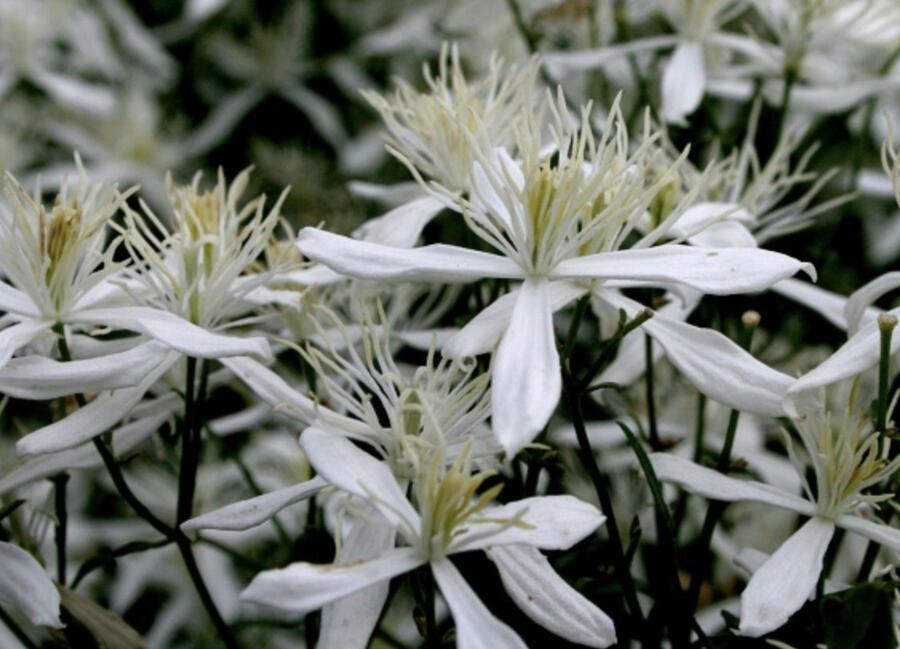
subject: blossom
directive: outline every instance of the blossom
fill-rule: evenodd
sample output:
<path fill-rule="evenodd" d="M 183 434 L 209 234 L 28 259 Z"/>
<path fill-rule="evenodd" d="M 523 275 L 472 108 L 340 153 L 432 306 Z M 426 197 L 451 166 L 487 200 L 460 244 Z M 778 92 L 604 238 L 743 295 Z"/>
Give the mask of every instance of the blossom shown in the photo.
<path fill-rule="evenodd" d="M 579 125 L 572 124 L 563 101 L 553 112 L 556 160 L 547 157 L 541 144 L 539 116 L 530 110 L 520 117 L 515 128 L 519 162 L 501 148 L 480 155 L 473 165 L 473 190 L 470 199 L 460 201 L 469 227 L 502 255 L 441 244 L 406 250 L 342 237 L 312 228 L 301 230 L 297 245 L 301 252 L 343 274 L 360 278 L 451 282 L 468 282 L 487 277 L 524 280 L 493 364 L 492 428 L 508 453 L 516 453 L 542 429 L 555 408 L 562 388 L 551 317 L 556 298 L 551 287 L 554 280 L 614 282 L 619 286 L 685 285 L 704 293 L 727 294 L 758 290 L 812 266 L 775 252 L 744 248 L 699 248 L 671 244 L 652 246 L 665 233 L 666 223 L 626 250 L 619 250 L 659 191 L 668 183 L 674 171 L 656 173 L 655 135 L 647 134 L 639 146 L 630 153 L 625 128 L 617 109 L 613 110 L 598 142 L 594 138 L 586 109 Z"/>
<path fill-rule="evenodd" d="M 781 626 L 812 593 L 822 570 L 823 557 L 836 528 L 840 527 L 900 551 L 900 530 L 873 521 L 863 515 L 879 503 L 893 498 L 893 494 L 870 493 L 869 488 L 882 482 L 900 467 L 900 457 L 890 461 L 879 450 L 878 432 L 873 433 L 863 416 L 857 414 L 851 402 L 838 423 L 829 412 L 821 412 L 795 423 L 812 466 L 814 478 L 811 484 L 803 483 L 805 497 L 759 482 L 738 480 L 672 455 L 657 453 L 650 456 L 656 474 L 662 480 L 676 483 L 689 491 L 718 501 L 754 501 L 793 511 L 810 518 L 756 571 L 742 594 L 740 634 L 760 636 Z M 799 475 L 804 477 L 806 468 L 787 437 L 789 453 Z"/>

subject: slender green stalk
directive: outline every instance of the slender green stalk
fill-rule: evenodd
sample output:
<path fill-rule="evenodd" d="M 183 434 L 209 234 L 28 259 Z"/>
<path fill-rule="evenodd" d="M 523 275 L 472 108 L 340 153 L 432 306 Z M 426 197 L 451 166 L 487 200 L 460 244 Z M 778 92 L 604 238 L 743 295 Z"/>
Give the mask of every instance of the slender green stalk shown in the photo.
<path fill-rule="evenodd" d="M 661 446 L 658 430 L 654 389 L 654 382 L 653 342 L 651 337 L 645 333 L 645 379 L 647 410 L 649 441 L 650 445 L 653 450 L 660 450 Z"/>
<path fill-rule="evenodd" d="M 54 486 L 54 500 L 56 520 L 55 538 L 57 569 L 57 580 L 60 585 L 65 586 L 67 582 L 66 567 L 67 555 L 66 551 L 67 543 L 67 520 L 68 522 L 66 495 L 69 476 L 68 472 L 62 472 L 50 478 Z"/>

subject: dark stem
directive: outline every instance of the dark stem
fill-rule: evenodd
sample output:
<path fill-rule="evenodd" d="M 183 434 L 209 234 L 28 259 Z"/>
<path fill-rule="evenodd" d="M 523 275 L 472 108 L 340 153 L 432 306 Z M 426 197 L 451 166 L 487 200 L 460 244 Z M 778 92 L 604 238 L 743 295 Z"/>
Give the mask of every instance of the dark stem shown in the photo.
<path fill-rule="evenodd" d="M 9 614 L 0 606 L 0 620 L 13 634 L 26 649 L 38 649 L 38 645 L 34 642 L 31 639 Z"/>
<path fill-rule="evenodd" d="M 55 513 L 57 520 L 55 535 L 57 570 L 57 580 L 60 585 L 65 586 L 67 582 L 66 569 L 67 523 L 67 510 L 66 495 L 69 476 L 67 472 L 62 472 L 50 478 L 54 486 L 54 495 Z"/>
<path fill-rule="evenodd" d="M 658 432 L 654 392 L 654 374 L 653 351 L 653 342 L 651 337 L 645 333 L 645 377 L 649 443 L 651 448 L 655 451 L 660 450 L 661 444 Z"/>

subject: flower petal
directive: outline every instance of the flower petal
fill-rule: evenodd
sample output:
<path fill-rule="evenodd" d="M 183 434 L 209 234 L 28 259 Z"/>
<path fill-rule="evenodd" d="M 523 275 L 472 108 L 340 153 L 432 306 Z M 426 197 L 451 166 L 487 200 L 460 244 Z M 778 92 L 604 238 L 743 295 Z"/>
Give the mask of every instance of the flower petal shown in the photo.
<path fill-rule="evenodd" d="M 366 453 L 343 437 L 311 426 L 300 435 L 300 444 L 314 468 L 329 482 L 349 493 L 357 495 L 374 505 L 393 525 L 404 525 L 418 532 L 420 520 L 418 514 L 406 498 L 394 475 L 385 463 Z"/>
<path fill-rule="evenodd" d="M 852 293 L 846 301 L 844 311 L 850 335 L 854 334 L 858 330 L 866 312 L 876 300 L 885 294 L 900 287 L 900 271 L 892 271 L 884 274 L 869 282 Z"/>
<path fill-rule="evenodd" d="M 567 583 L 563 578 L 558 575 L 544 555 L 530 546 L 508 545 L 486 549 L 487 555 L 497 567 L 506 591 L 523 612 L 538 624 L 567 640 L 586 646 L 602 648 L 612 645 L 617 641 L 613 620 L 601 610 Z"/>
<path fill-rule="evenodd" d="M 403 249 L 352 239 L 313 228 L 307 227 L 300 232 L 296 246 L 306 257 L 320 262 L 345 275 L 362 279 L 399 279 L 411 281 L 432 281 L 446 283 L 464 283 L 487 277 L 510 278 L 522 278 L 522 272 L 514 262 L 502 256 L 444 244 L 437 244 L 411 249 Z"/>
<path fill-rule="evenodd" d="M 279 375 L 255 359 L 245 356 L 234 356 L 220 359 L 221 363 L 233 372 L 235 376 L 252 389 L 256 394 L 260 398 L 273 408 L 280 409 L 289 408 L 291 413 L 297 415 L 305 425 L 312 423 L 316 417 L 316 404 L 309 398 L 291 386 Z"/>
<path fill-rule="evenodd" d="M 179 356 L 177 352 L 169 352 L 157 366 L 147 370 L 144 379 L 135 387 L 101 393 L 97 398 L 65 418 L 37 430 L 20 439 L 16 445 L 18 455 L 30 455 L 55 452 L 77 446 L 108 430 L 131 412 L 154 383 L 177 361 Z"/>
<path fill-rule="evenodd" d="M 458 649 L 527 649 L 527 645 L 511 628 L 497 618 L 487 609 L 456 568 L 447 558 L 431 562 L 431 567 L 436 581 L 452 613 L 456 627 L 456 640 Z"/>
<path fill-rule="evenodd" d="M 396 207 L 379 217 L 368 220 L 353 233 L 355 238 L 380 244 L 402 248 L 410 248 L 415 245 L 424 228 L 445 206 L 444 202 L 428 195 L 415 199 Z"/>
<path fill-rule="evenodd" d="M 218 359 L 224 357 L 243 355 L 254 355 L 267 360 L 272 357 L 268 342 L 263 337 L 251 337 L 243 338 L 213 333 L 174 314 L 149 307 L 127 307 L 84 310 L 72 314 L 70 321 L 85 322 L 130 330 L 143 333 L 187 355 L 199 358 Z"/>
<path fill-rule="evenodd" d="M 26 345 L 43 332 L 51 328 L 52 324 L 50 321 L 38 320 L 30 320 L 30 319 L 12 325 L 0 330 L 0 367 L 4 366 L 18 349 Z"/>
<path fill-rule="evenodd" d="M 754 574 L 741 596 L 741 621 L 738 633 L 755 638 L 776 629 L 785 623 L 791 615 L 800 609 L 806 599 L 812 594 L 821 572 L 824 555 L 835 529 L 834 524 L 815 515 L 787 540 L 778 549 Z"/>
<path fill-rule="evenodd" d="M 36 318 L 40 317 L 40 313 L 33 302 L 27 294 L 1 281 L 0 282 L 0 311 L 10 312 Z"/>
<path fill-rule="evenodd" d="M 549 281 L 526 279 L 519 291 L 512 314 L 510 324 L 503 337 L 495 357 L 492 372 L 492 426 L 499 442 L 511 457 L 534 438 L 545 425 L 555 409 L 560 396 L 561 379 L 558 355 L 553 328 Z"/>
<path fill-rule="evenodd" d="M 665 67 L 662 82 L 662 112 L 667 122 L 686 126 L 685 117 L 698 108 L 703 96 L 706 84 L 706 71 L 702 43 L 694 41 L 682 41 L 677 47 Z"/>
<path fill-rule="evenodd" d="M 791 510 L 804 515 L 813 516 L 817 513 L 814 504 L 796 495 L 759 482 L 739 480 L 694 463 L 687 459 L 664 453 L 652 453 L 649 457 L 659 480 L 678 484 L 687 491 L 698 494 L 713 500 L 729 502 L 742 501 L 759 502 Z"/>
<path fill-rule="evenodd" d="M 699 248 L 690 246 L 669 244 L 655 247 L 607 252 L 569 259 L 559 263 L 551 275 L 556 279 L 575 278 L 624 279 L 652 281 L 663 283 L 674 282 L 685 284 L 707 294 L 725 295 L 763 290 L 780 280 L 789 277 L 802 270 L 814 276 L 813 266 L 780 253 L 754 248 Z"/>
<path fill-rule="evenodd" d="M 34 625 L 62 628 L 63 624 L 60 620 L 60 596 L 55 585 L 32 555 L 12 543 L 0 542 L 0 597 L 0 601 L 13 605 L 23 612 Z"/>
<path fill-rule="evenodd" d="M 728 219 L 708 226 L 698 233 L 687 238 L 690 244 L 699 247 L 712 248 L 727 247 L 757 247 L 756 239 L 743 223 Z"/>
<path fill-rule="evenodd" d="M 415 569 L 427 561 L 417 549 L 409 547 L 391 549 L 375 558 L 347 565 L 335 564 L 314 564 L 299 562 L 281 569 L 267 570 L 258 574 L 241 594 L 241 600 L 262 604 L 283 610 L 299 613 L 308 613 L 374 584 Z"/>
<path fill-rule="evenodd" d="M 900 552 L 900 530 L 886 525 L 857 516 L 849 514 L 843 514 L 836 521 L 837 525 L 861 535 L 876 542 L 889 547 L 896 551 Z"/>
<path fill-rule="evenodd" d="M 789 278 L 780 281 L 772 286 L 772 290 L 809 308 L 818 313 L 838 328 L 844 330 L 848 328 L 845 310 L 848 298 L 844 296 L 826 290 L 805 281 Z M 874 320 L 881 310 L 870 308 L 865 311 L 865 321 Z"/>
<path fill-rule="evenodd" d="M 146 376 L 147 368 L 157 365 L 167 353 L 167 348 L 155 341 L 140 344 L 126 351 L 95 358 L 65 362 L 59 362 L 40 356 L 13 357 L 0 371 L 0 392 L 22 399 L 49 399 L 72 394 L 135 386 Z"/>
<path fill-rule="evenodd" d="M 491 547 L 496 545 L 519 544 L 547 550 L 566 550 L 592 533 L 605 521 L 605 517 L 595 506 L 570 495 L 532 497 L 485 509 L 482 522 L 472 518 L 468 529 L 458 535 L 452 542 L 450 552 L 460 552 Z M 519 518 L 525 525 L 514 525 L 503 528 L 504 521 Z"/>
<path fill-rule="evenodd" d="M 304 482 L 248 499 L 230 504 L 210 512 L 195 517 L 181 524 L 180 529 L 189 536 L 194 535 L 197 531 L 207 529 L 243 531 L 265 523 L 286 507 L 311 497 L 330 484 L 319 476 Z"/>

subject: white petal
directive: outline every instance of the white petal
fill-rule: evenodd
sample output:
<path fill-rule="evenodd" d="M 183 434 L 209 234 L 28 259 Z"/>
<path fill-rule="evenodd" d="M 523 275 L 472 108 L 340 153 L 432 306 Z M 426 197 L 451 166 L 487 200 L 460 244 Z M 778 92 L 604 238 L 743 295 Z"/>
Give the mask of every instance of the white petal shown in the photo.
<path fill-rule="evenodd" d="M 616 643 L 616 635 L 613 621 L 601 610 L 567 583 L 553 568 L 545 556 L 537 550 L 528 546 L 509 545 L 487 549 L 486 553 L 497 567 L 505 589 L 516 604 L 535 622 L 569 641 L 588 646 L 602 648 Z"/>
<path fill-rule="evenodd" d="M 569 70 L 585 70 L 603 66 L 609 61 L 633 53 L 646 50 L 659 49 L 679 44 L 681 39 L 674 35 L 664 35 L 639 39 L 623 44 L 587 50 L 573 51 L 551 51 L 542 54 L 542 59 L 550 68 L 562 71 Z"/>
<path fill-rule="evenodd" d="M 889 547 L 896 551 L 900 552 L 900 530 L 886 525 L 857 516 L 849 514 L 839 516 L 836 522 L 837 525 L 861 535 L 876 542 Z"/>
<path fill-rule="evenodd" d="M 796 399 L 804 397 L 803 393 L 828 385 L 863 372 L 878 364 L 880 353 L 880 333 L 877 322 L 873 321 L 865 325 L 826 360 L 817 367 L 798 379 L 789 389 L 785 405 L 790 410 L 797 410 Z M 891 340 L 891 354 L 896 353 L 900 347 L 900 335 L 894 334 Z M 900 306 L 886 313 L 900 317 Z"/>
<path fill-rule="evenodd" d="M 726 220 L 708 226 L 697 234 L 688 237 L 687 241 L 692 245 L 707 248 L 734 247 L 756 247 L 757 243 L 755 238 L 744 224 L 732 220 Z"/>
<path fill-rule="evenodd" d="M 415 245 L 424 228 L 444 207 L 444 203 L 433 197 L 428 195 L 403 204 L 376 218 L 368 220 L 354 232 L 354 237 L 359 239 L 390 246 L 402 248 L 410 248 Z"/>
<path fill-rule="evenodd" d="M 667 122 L 682 125 L 686 124 L 685 117 L 691 113 L 698 107 L 703 96 L 706 84 L 706 73 L 702 43 L 688 41 L 679 44 L 664 68 L 662 83 L 662 112 Z"/>
<path fill-rule="evenodd" d="M 743 207 L 738 203 L 715 202 L 708 201 L 695 204 L 685 210 L 671 227 L 669 231 L 672 235 L 679 236 L 689 235 L 698 232 L 712 224 L 730 221 L 735 221 L 751 226 L 755 221 L 754 217 Z"/>
<path fill-rule="evenodd" d="M 357 592 L 325 606 L 322 610 L 321 631 L 315 649 L 366 649 L 372 633 L 379 620 L 383 607 L 389 593 L 389 582 L 381 581 Z M 371 557 L 379 556 L 394 546 L 396 531 L 386 526 L 370 525 L 360 520 L 354 524 L 342 545 L 338 563 L 346 564 Z"/>
<path fill-rule="evenodd" d="M 763 290 L 780 280 L 789 277 L 801 270 L 813 275 L 813 266 L 780 253 L 754 248 L 699 248 L 681 245 L 664 245 L 650 248 L 614 251 L 570 259 L 560 262 L 553 272 L 553 278 L 635 279 L 665 283 L 674 282 L 685 284 L 705 293 L 724 295 Z"/>
<path fill-rule="evenodd" d="M 289 408 L 291 413 L 300 418 L 303 423 L 308 424 L 313 422 L 316 417 L 316 405 L 312 400 L 290 385 L 279 375 L 253 358 L 242 356 L 235 356 L 221 359 L 222 364 L 232 371 L 234 375 L 252 389 L 259 397 L 273 408 L 278 409 Z"/>
<path fill-rule="evenodd" d="M 513 310 L 509 327 L 504 334 L 494 360 L 492 372 L 492 426 L 499 442 L 511 457 L 532 440 L 545 425 L 555 409 L 560 396 L 561 380 L 559 361 L 552 321 L 552 309 L 550 299 L 550 285 L 549 281 L 527 279 L 521 287 Z"/>
<path fill-rule="evenodd" d="M 383 185 L 360 181 L 352 181 L 347 184 L 347 189 L 356 196 L 379 201 L 386 205 L 395 206 L 415 200 L 423 195 L 423 190 L 417 182 L 403 182 L 391 185 Z"/>
<path fill-rule="evenodd" d="M 419 516 L 407 499 L 396 478 L 387 465 L 361 450 L 343 437 L 311 426 L 300 435 L 300 444 L 314 468 L 329 482 L 349 493 L 357 495 L 378 508 L 388 521 L 395 525 L 401 524 L 418 532 L 420 525 Z"/>
<path fill-rule="evenodd" d="M 43 332 L 50 329 L 52 325 L 50 321 L 34 320 L 25 320 L 0 330 L 0 367 L 4 366 L 18 349 L 26 345 Z"/>
<path fill-rule="evenodd" d="M 303 286 L 325 286 L 337 283 L 347 278 L 324 265 L 316 264 L 311 267 L 274 276 L 273 282 L 277 282 L 294 283 Z"/>
<path fill-rule="evenodd" d="M 283 569 L 267 570 L 259 573 L 241 594 L 241 599 L 297 613 L 308 613 L 374 584 L 415 569 L 426 561 L 416 548 L 406 547 L 389 550 L 377 558 L 357 562 L 350 565 L 295 563 Z"/>
<path fill-rule="evenodd" d="M 216 103 L 216 107 L 193 132 L 180 142 L 178 148 L 180 156 L 184 158 L 191 158 L 202 155 L 217 145 L 230 135 L 235 127 L 244 117 L 263 97 L 262 91 L 254 86 L 247 86 L 225 97 L 219 99 Z"/>
<path fill-rule="evenodd" d="M 490 547 L 497 545 L 522 544 L 545 550 L 566 550 L 592 533 L 604 522 L 605 518 L 596 507 L 570 495 L 540 496 L 527 498 L 484 510 L 482 517 L 490 522 L 469 521 L 467 530 L 457 536 L 452 542 L 450 552 L 459 552 Z M 521 526 L 511 526 L 501 530 L 502 521 L 518 517 L 526 524 Z"/>
<path fill-rule="evenodd" d="M 838 328 L 843 330 L 847 330 L 847 321 L 844 311 L 847 301 L 847 297 L 825 290 L 805 281 L 788 278 L 773 285 L 772 290 L 813 310 L 821 315 Z M 865 313 L 865 321 L 874 320 L 880 311 L 870 307 Z"/>
<path fill-rule="evenodd" d="M 127 351 L 96 358 L 66 362 L 59 362 L 40 356 L 32 356 L 13 358 L 0 371 L 0 392 L 22 399 L 48 399 L 78 393 L 93 392 L 135 386 L 146 376 L 148 367 L 155 367 L 167 353 L 167 349 L 157 341 L 140 344 Z"/>
<path fill-rule="evenodd" d="M 40 317 L 40 313 L 33 302 L 27 294 L 1 281 L 0 282 L 0 311 L 17 313 L 31 317 Z"/>
<path fill-rule="evenodd" d="M 181 530 L 190 537 L 199 530 L 208 529 L 240 531 L 255 527 L 268 521 L 284 508 L 311 497 L 330 484 L 319 476 L 310 480 L 252 498 L 230 504 L 216 510 L 195 517 L 181 524 Z"/>
<path fill-rule="evenodd" d="M 848 325 L 848 330 L 851 336 L 857 331 L 864 320 L 864 315 L 874 302 L 887 293 L 900 287 L 900 271 L 888 272 L 869 282 L 852 293 L 847 299 L 844 312 Z"/>
<path fill-rule="evenodd" d="M 823 557 L 834 532 L 834 524 L 818 517 L 814 516 L 787 540 L 778 549 L 753 576 L 741 596 L 741 619 L 739 634 L 757 637 L 776 629 L 785 623 L 791 615 L 801 608 L 806 599 L 812 594 L 822 569 Z"/>
<path fill-rule="evenodd" d="M 193 357 L 217 359 L 223 357 L 243 355 L 255 355 L 264 359 L 271 359 L 271 351 L 265 338 L 259 337 L 242 338 L 213 333 L 174 314 L 147 307 L 121 307 L 115 308 L 84 310 L 73 314 L 69 321 L 87 322 L 140 332 L 152 337 L 185 354 Z"/>
<path fill-rule="evenodd" d="M 442 354 L 450 358 L 458 359 L 490 352 L 502 337 L 509 325 L 514 307 L 519 294 L 519 289 L 515 289 L 496 300 L 480 312 L 443 345 Z M 551 311 L 556 312 L 585 293 L 585 288 L 570 282 L 561 281 L 550 283 L 548 290 L 550 295 Z"/>
<path fill-rule="evenodd" d="M 484 277 L 521 278 L 523 273 L 513 261 L 501 256 L 449 245 L 437 244 L 411 249 L 402 249 L 352 239 L 313 228 L 306 227 L 300 232 L 296 246 L 306 257 L 320 262 L 345 275 L 363 279 L 399 279 L 413 281 L 430 281 L 446 283 L 470 282 Z"/>
<path fill-rule="evenodd" d="M 55 585 L 32 555 L 15 545 L 7 542 L 0 542 L 0 601 L 14 606 L 23 612 L 34 625 L 62 628 L 63 624 L 60 620 L 60 596 Z"/>
<path fill-rule="evenodd" d="M 447 558 L 431 562 L 431 567 L 436 581 L 452 613 L 456 627 L 456 647 L 460 649 L 527 649 L 527 645 L 512 629 L 493 615 L 484 605 L 452 563 Z"/>
<path fill-rule="evenodd" d="M 18 455 L 30 455 L 55 452 L 77 446 L 108 430 L 131 412 L 150 388 L 178 359 L 177 352 L 169 352 L 155 368 L 147 368 L 146 377 L 135 387 L 101 393 L 97 398 L 68 416 L 52 424 L 43 427 L 21 438 L 16 445 Z"/>
<path fill-rule="evenodd" d="M 339 116 L 334 106 L 319 95 L 302 86 L 295 85 L 279 88 L 279 93 L 303 112 L 304 112 L 315 129 L 327 139 L 337 148 L 347 139 L 346 133 Z"/>
<path fill-rule="evenodd" d="M 659 480 L 678 484 L 691 493 L 696 493 L 713 500 L 729 502 L 742 501 L 753 501 L 791 510 L 807 516 L 815 515 L 816 509 L 814 504 L 796 495 L 759 482 L 739 480 L 694 463 L 687 459 L 664 453 L 654 453 L 649 456 L 655 472 Z"/>
<path fill-rule="evenodd" d="M 115 99 L 111 89 L 101 85 L 82 81 L 76 78 L 62 75 L 43 68 L 33 67 L 29 78 L 61 104 L 96 116 L 109 113 L 115 107 Z"/>

